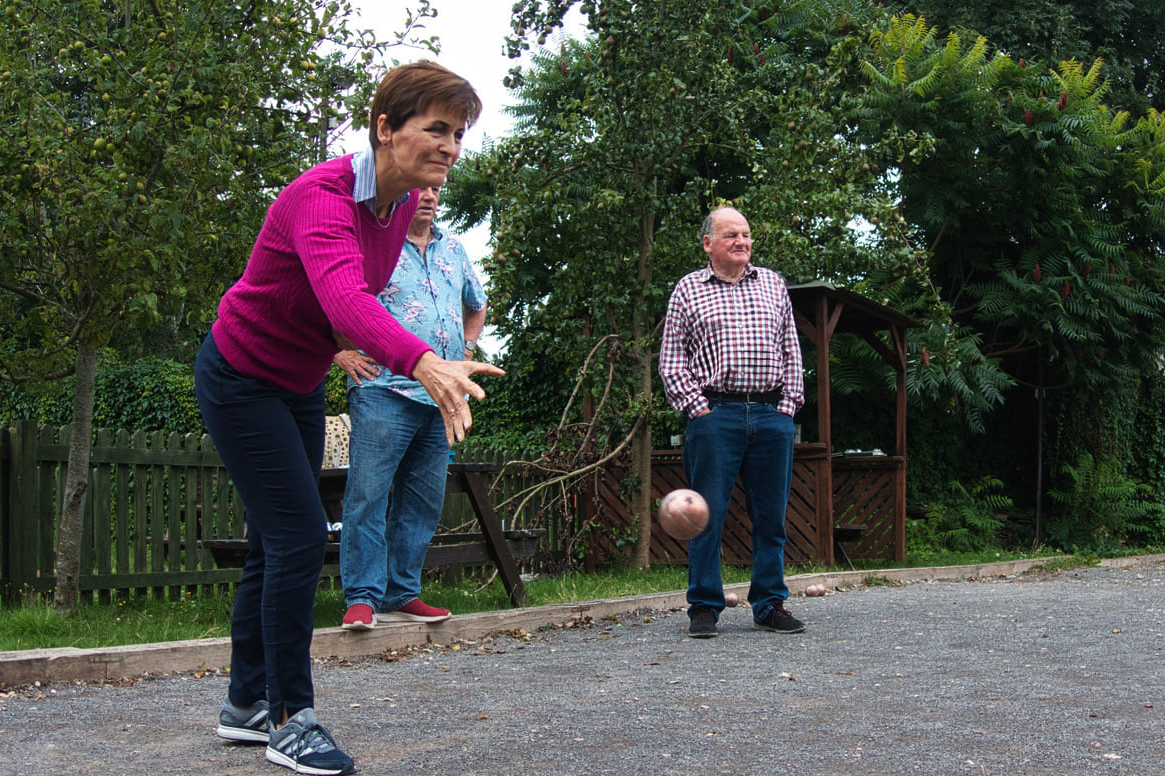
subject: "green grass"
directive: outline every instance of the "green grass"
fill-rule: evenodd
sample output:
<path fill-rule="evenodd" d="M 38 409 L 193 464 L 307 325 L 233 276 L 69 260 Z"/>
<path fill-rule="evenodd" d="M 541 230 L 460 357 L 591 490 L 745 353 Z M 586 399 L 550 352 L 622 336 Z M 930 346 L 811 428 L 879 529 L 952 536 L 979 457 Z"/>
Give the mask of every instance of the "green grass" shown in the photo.
<path fill-rule="evenodd" d="M 628 569 L 608 569 L 594 573 L 576 572 L 544 579 L 536 579 L 524 585 L 532 606 L 566 603 L 683 590 L 687 587 L 687 566 L 657 566 L 647 571 Z M 483 588 L 482 580 L 470 578 L 456 584 L 425 583 L 423 599 L 431 605 L 448 609 L 459 614 L 504 610 L 512 607 L 501 580 L 495 579 Z M 340 591 L 322 590 L 317 596 L 315 611 L 317 625 L 339 623 L 346 609 Z M 721 571 L 725 584 L 749 581 L 749 569 L 726 567 Z"/>
<path fill-rule="evenodd" d="M 61 647 L 100 647 L 228 636 L 232 599 L 227 595 L 200 597 L 189 596 L 178 600 L 128 599 L 109 604 L 83 603 L 71 614 L 62 614 L 47 603 L 30 603 L 0 611 L 0 651 Z"/>
<path fill-rule="evenodd" d="M 858 570 L 934 567 L 970 565 L 1028 559 L 1063 554 L 1049 551 L 1031 552 L 1022 552 L 993 549 L 976 552 L 959 552 L 947 550 L 928 549 L 924 551 L 912 552 L 908 550 L 906 561 L 892 561 L 881 559 L 854 559 L 854 565 Z"/>
<path fill-rule="evenodd" d="M 229 636 L 232 599 L 230 595 L 188 596 L 173 601 L 144 598 L 116 599 L 110 604 L 83 603 L 71 614 L 61 614 L 45 602 L 0 609 L 0 651 L 63 647 L 89 648 Z M 609 569 L 594 573 L 577 572 L 530 582 L 525 586 L 532 606 L 602 599 L 683 590 L 687 585 L 686 566 L 657 566 L 649 570 Z M 463 614 L 511 608 L 501 581 L 467 577 L 459 583 L 426 582 L 424 593 L 425 602 Z M 854 561 L 860 570 L 906 567 L 974 564 L 1034 557 L 1029 554 L 991 551 L 979 553 L 929 553 L 924 557 L 908 558 L 908 562 Z M 315 603 L 316 627 L 338 626 L 345 609 L 341 591 L 321 588 Z M 723 575 L 726 585 L 749 581 L 749 568 L 724 567 Z M 789 567 L 785 570 L 788 576 L 824 571 L 824 566 Z M 1072 558 L 1074 565 L 1088 565 L 1092 560 Z M 1056 569 L 1071 568 L 1062 561 L 1056 561 Z"/>

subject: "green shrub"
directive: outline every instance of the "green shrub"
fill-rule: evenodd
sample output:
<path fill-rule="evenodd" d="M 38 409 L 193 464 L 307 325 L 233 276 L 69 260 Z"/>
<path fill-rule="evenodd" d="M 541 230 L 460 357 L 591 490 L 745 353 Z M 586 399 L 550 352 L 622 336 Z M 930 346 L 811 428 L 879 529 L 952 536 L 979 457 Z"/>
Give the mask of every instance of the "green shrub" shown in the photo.
<path fill-rule="evenodd" d="M 911 553 L 934 551 L 978 552 L 998 546 L 999 534 L 1002 524 L 996 513 L 1010 509 L 1013 501 L 1001 493 L 1002 484 L 997 478 L 983 477 L 969 490 L 958 481 L 948 482 L 946 498 L 929 506 L 926 520 L 911 520 L 908 529 L 908 540 Z"/>
<path fill-rule="evenodd" d="M 348 413 L 347 374 L 337 367 L 333 366 L 327 374 L 325 388 L 325 407 L 327 415 L 339 415 Z"/>
<path fill-rule="evenodd" d="M 193 389 L 193 365 L 153 358 L 122 364 L 110 350 L 104 354 L 96 375 L 93 428 L 122 429 L 187 433 L 202 433 L 203 426 Z M 37 394 L 17 390 L 4 399 L 4 421 L 10 422 L 29 419 L 51 426 L 60 426 L 72 422 L 74 380 L 71 376 Z"/>
<path fill-rule="evenodd" d="M 1128 476 L 1121 462 L 1113 458 L 1095 459 L 1089 452 L 1081 452 L 1075 464 L 1066 464 L 1061 468 L 1062 486 L 1049 490 L 1049 496 L 1059 506 L 1047 527 L 1047 538 L 1062 549 L 1076 548 L 1097 551 L 1111 551 L 1131 540 L 1143 542 L 1156 530 L 1158 540 L 1163 526 L 1162 505 L 1148 500 L 1149 488 Z"/>

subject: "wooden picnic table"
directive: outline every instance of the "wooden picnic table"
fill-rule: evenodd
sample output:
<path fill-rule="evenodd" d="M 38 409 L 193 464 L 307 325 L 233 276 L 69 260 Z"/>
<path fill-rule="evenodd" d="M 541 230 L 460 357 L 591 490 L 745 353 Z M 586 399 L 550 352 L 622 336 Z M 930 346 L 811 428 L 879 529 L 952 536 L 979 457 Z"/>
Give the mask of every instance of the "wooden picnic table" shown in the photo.
<path fill-rule="evenodd" d="M 497 470 L 497 465 L 489 463 L 449 463 L 445 495 L 463 494 L 468 498 L 477 520 L 480 533 L 436 534 L 431 542 L 425 561 L 425 567 L 453 566 L 493 562 L 496 567 L 512 603 L 521 608 L 529 603 L 515 557 L 529 557 L 536 552 L 544 530 L 503 530 L 488 494 L 488 476 Z M 342 522 L 342 504 L 348 468 L 331 468 L 322 470 L 319 485 L 320 497 L 329 523 Z M 211 552 L 220 567 L 237 567 L 244 563 L 247 546 L 247 539 L 204 540 L 203 546 Z M 329 542 L 325 562 L 338 563 L 339 542 Z"/>

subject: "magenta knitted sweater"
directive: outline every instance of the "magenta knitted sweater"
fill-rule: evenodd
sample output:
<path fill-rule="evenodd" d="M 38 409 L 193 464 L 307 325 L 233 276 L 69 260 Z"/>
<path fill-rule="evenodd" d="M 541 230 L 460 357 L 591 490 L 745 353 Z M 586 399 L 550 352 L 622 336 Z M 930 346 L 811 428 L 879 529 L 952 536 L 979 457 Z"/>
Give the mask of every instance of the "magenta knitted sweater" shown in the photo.
<path fill-rule="evenodd" d="M 406 203 L 398 205 L 388 224 L 383 226 L 367 206 L 352 199 L 355 179 L 350 155 L 327 161 L 305 172 L 281 192 L 269 210 L 241 279 L 224 294 L 212 330 L 215 342 L 226 360 L 242 374 L 301 395 L 313 390 L 325 376 L 338 348 L 333 336 L 334 329 L 394 373 L 411 377 L 414 365 L 430 347 L 399 324 L 376 299 L 397 263 L 419 197 L 414 190 Z"/>

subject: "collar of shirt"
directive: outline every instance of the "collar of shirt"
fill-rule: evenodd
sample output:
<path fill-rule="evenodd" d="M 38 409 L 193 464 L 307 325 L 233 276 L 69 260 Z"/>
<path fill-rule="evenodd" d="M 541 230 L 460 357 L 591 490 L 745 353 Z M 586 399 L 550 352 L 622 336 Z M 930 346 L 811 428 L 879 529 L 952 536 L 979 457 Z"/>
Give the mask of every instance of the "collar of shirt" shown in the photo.
<path fill-rule="evenodd" d="M 352 166 L 355 177 L 355 182 L 353 190 L 353 198 L 356 202 L 364 204 L 375 216 L 376 212 L 376 192 L 375 153 L 370 143 L 361 151 L 352 155 Z M 390 215 L 397 205 L 404 204 L 408 199 L 410 193 L 406 193 L 394 203 Z"/>
<path fill-rule="evenodd" d="M 428 244 L 439 242 L 445 238 L 445 234 L 435 222 L 430 222 L 430 234 Z M 411 236 L 406 237 L 408 244 L 412 245 L 420 251 L 423 248 L 413 240 Z"/>
<path fill-rule="evenodd" d="M 708 283 L 714 278 L 726 284 L 730 282 L 716 276 L 710 262 L 703 270 L 699 270 L 701 274 L 699 278 L 702 282 Z M 746 277 L 754 279 L 758 276 L 757 268 L 749 262 L 742 274 L 741 279 Z"/>

